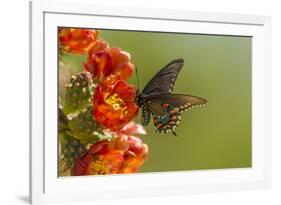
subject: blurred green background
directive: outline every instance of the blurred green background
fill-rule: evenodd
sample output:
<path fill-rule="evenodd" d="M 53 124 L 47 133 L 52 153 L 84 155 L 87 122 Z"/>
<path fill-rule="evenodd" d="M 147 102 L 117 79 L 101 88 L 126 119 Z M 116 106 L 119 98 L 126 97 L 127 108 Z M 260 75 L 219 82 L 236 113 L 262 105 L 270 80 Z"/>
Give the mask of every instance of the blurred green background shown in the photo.
<path fill-rule="evenodd" d="M 154 127 L 152 122 L 146 127 L 147 135 L 141 136 L 143 140 L 149 147 L 149 156 L 139 172 L 152 172 L 209 169 L 251 167 L 251 69 L 251 37 L 206 35 L 125 31 L 101 30 L 100 38 L 109 42 L 111 47 L 118 47 L 130 53 L 133 62 L 138 68 L 140 80 L 143 88 L 158 70 L 175 58 L 183 58 L 185 63 L 175 85 L 174 93 L 191 94 L 207 99 L 209 103 L 204 107 L 196 108 L 182 114 L 182 121 L 176 131 L 178 136 L 167 134 L 160 135 L 154 132 Z M 65 60 L 73 65 L 70 69 L 77 68 L 82 69 L 81 61 L 85 61 L 85 56 L 70 56 L 65 56 Z M 131 76 L 129 83 L 137 85 L 135 76 Z M 141 124 L 141 117 L 136 120 Z M 60 78 L 64 77 L 60 71 Z"/>

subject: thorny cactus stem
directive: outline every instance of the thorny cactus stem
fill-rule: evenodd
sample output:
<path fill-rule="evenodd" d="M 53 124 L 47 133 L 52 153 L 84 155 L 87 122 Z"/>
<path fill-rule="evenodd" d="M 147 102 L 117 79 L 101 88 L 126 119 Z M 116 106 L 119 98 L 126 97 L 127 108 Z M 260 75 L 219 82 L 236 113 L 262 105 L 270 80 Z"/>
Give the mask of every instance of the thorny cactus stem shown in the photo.
<path fill-rule="evenodd" d="M 60 172 L 64 172 L 68 169 L 70 169 L 72 168 L 75 161 L 78 157 L 86 153 L 87 151 L 87 145 L 80 143 L 80 141 L 76 139 L 67 133 L 65 132 L 61 133 L 60 134 L 61 148 L 60 152 L 61 157 L 60 162 L 61 165 L 64 165 L 60 171 Z"/>
<path fill-rule="evenodd" d="M 76 75 L 71 76 L 70 82 L 65 85 L 66 90 L 65 95 L 65 102 L 63 107 L 63 111 L 65 115 L 77 113 L 84 111 L 89 107 L 91 106 L 91 98 L 93 94 L 94 85 L 93 82 L 91 75 L 89 72 L 85 71 L 81 72 Z"/>
<path fill-rule="evenodd" d="M 97 124 L 93 119 L 91 107 L 88 107 L 87 110 L 80 112 L 79 115 L 78 115 L 72 119 L 69 120 L 68 123 L 70 130 L 74 137 L 80 140 L 81 140 L 82 143 L 94 143 L 99 140 L 97 135 L 96 134 L 96 133 L 99 129 Z"/>

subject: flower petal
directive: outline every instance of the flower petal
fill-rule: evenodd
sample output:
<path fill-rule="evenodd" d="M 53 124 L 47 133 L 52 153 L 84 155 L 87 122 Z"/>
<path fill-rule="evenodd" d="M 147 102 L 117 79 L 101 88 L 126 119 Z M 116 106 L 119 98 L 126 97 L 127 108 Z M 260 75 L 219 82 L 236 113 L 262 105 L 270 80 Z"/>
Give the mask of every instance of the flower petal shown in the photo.
<path fill-rule="evenodd" d="M 59 38 L 60 44 L 63 50 L 70 53 L 77 54 L 83 54 L 87 51 L 89 46 L 97 40 L 97 37 L 100 31 L 85 29 L 63 28 L 60 28 L 59 31 Z"/>
<path fill-rule="evenodd" d="M 97 122 L 102 125 L 114 131 L 119 130 L 126 124 L 132 120 L 136 116 L 138 111 L 138 107 L 135 101 L 136 91 L 134 87 L 130 86 L 123 80 L 118 80 L 114 85 L 101 84 L 96 88 L 93 100 L 93 114 Z"/>

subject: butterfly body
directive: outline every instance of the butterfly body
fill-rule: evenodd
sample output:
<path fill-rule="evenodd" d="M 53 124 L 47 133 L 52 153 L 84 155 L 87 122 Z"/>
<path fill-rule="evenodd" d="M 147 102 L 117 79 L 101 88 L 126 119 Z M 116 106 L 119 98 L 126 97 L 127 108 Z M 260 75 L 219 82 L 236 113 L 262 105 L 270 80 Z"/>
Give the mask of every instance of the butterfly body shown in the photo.
<path fill-rule="evenodd" d="M 183 59 L 175 59 L 168 64 L 164 67 L 151 79 L 142 92 L 137 91 L 136 101 L 139 107 L 142 108 L 142 124 L 145 126 L 149 124 L 152 115 L 154 124 L 157 132 L 161 134 L 171 132 L 176 136 L 175 130 L 179 124 L 181 119 L 181 112 L 186 111 L 196 106 L 204 105 L 208 102 L 204 99 L 199 97 L 183 94 L 172 94 L 175 82 L 184 62 Z"/>

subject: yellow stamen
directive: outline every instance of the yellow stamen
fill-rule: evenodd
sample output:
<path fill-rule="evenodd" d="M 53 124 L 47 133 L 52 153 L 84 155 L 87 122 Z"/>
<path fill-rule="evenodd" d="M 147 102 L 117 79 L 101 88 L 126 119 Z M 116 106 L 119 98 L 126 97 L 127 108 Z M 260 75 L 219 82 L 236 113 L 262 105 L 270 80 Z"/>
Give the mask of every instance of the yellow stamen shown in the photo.
<path fill-rule="evenodd" d="M 114 94 L 110 96 L 105 99 L 105 102 L 111 106 L 112 106 L 114 110 L 123 110 L 123 114 L 126 115 L 128 114 L 127 108 L 124 102 L 119 96 L 118 94 Z"/>
<path fill-rule="evenodd" d="M 110 96 L 105 99 L 105 102 L 110 105 L 116 110 L 122 109 L 122 106 L 123 108 L 125 104 L 124 101 L 117 95 L 119 94 L 114 94 Z"/>
<path fill-rule="evenodd" d="M 109 173 L 110 169 L 110 168 L 107 162 L 101 159 L 96 159 L 95 161 L 91 162 L 90 166 L 89 167 L 90 171 L 92 175 L 104 175 Z"/>

